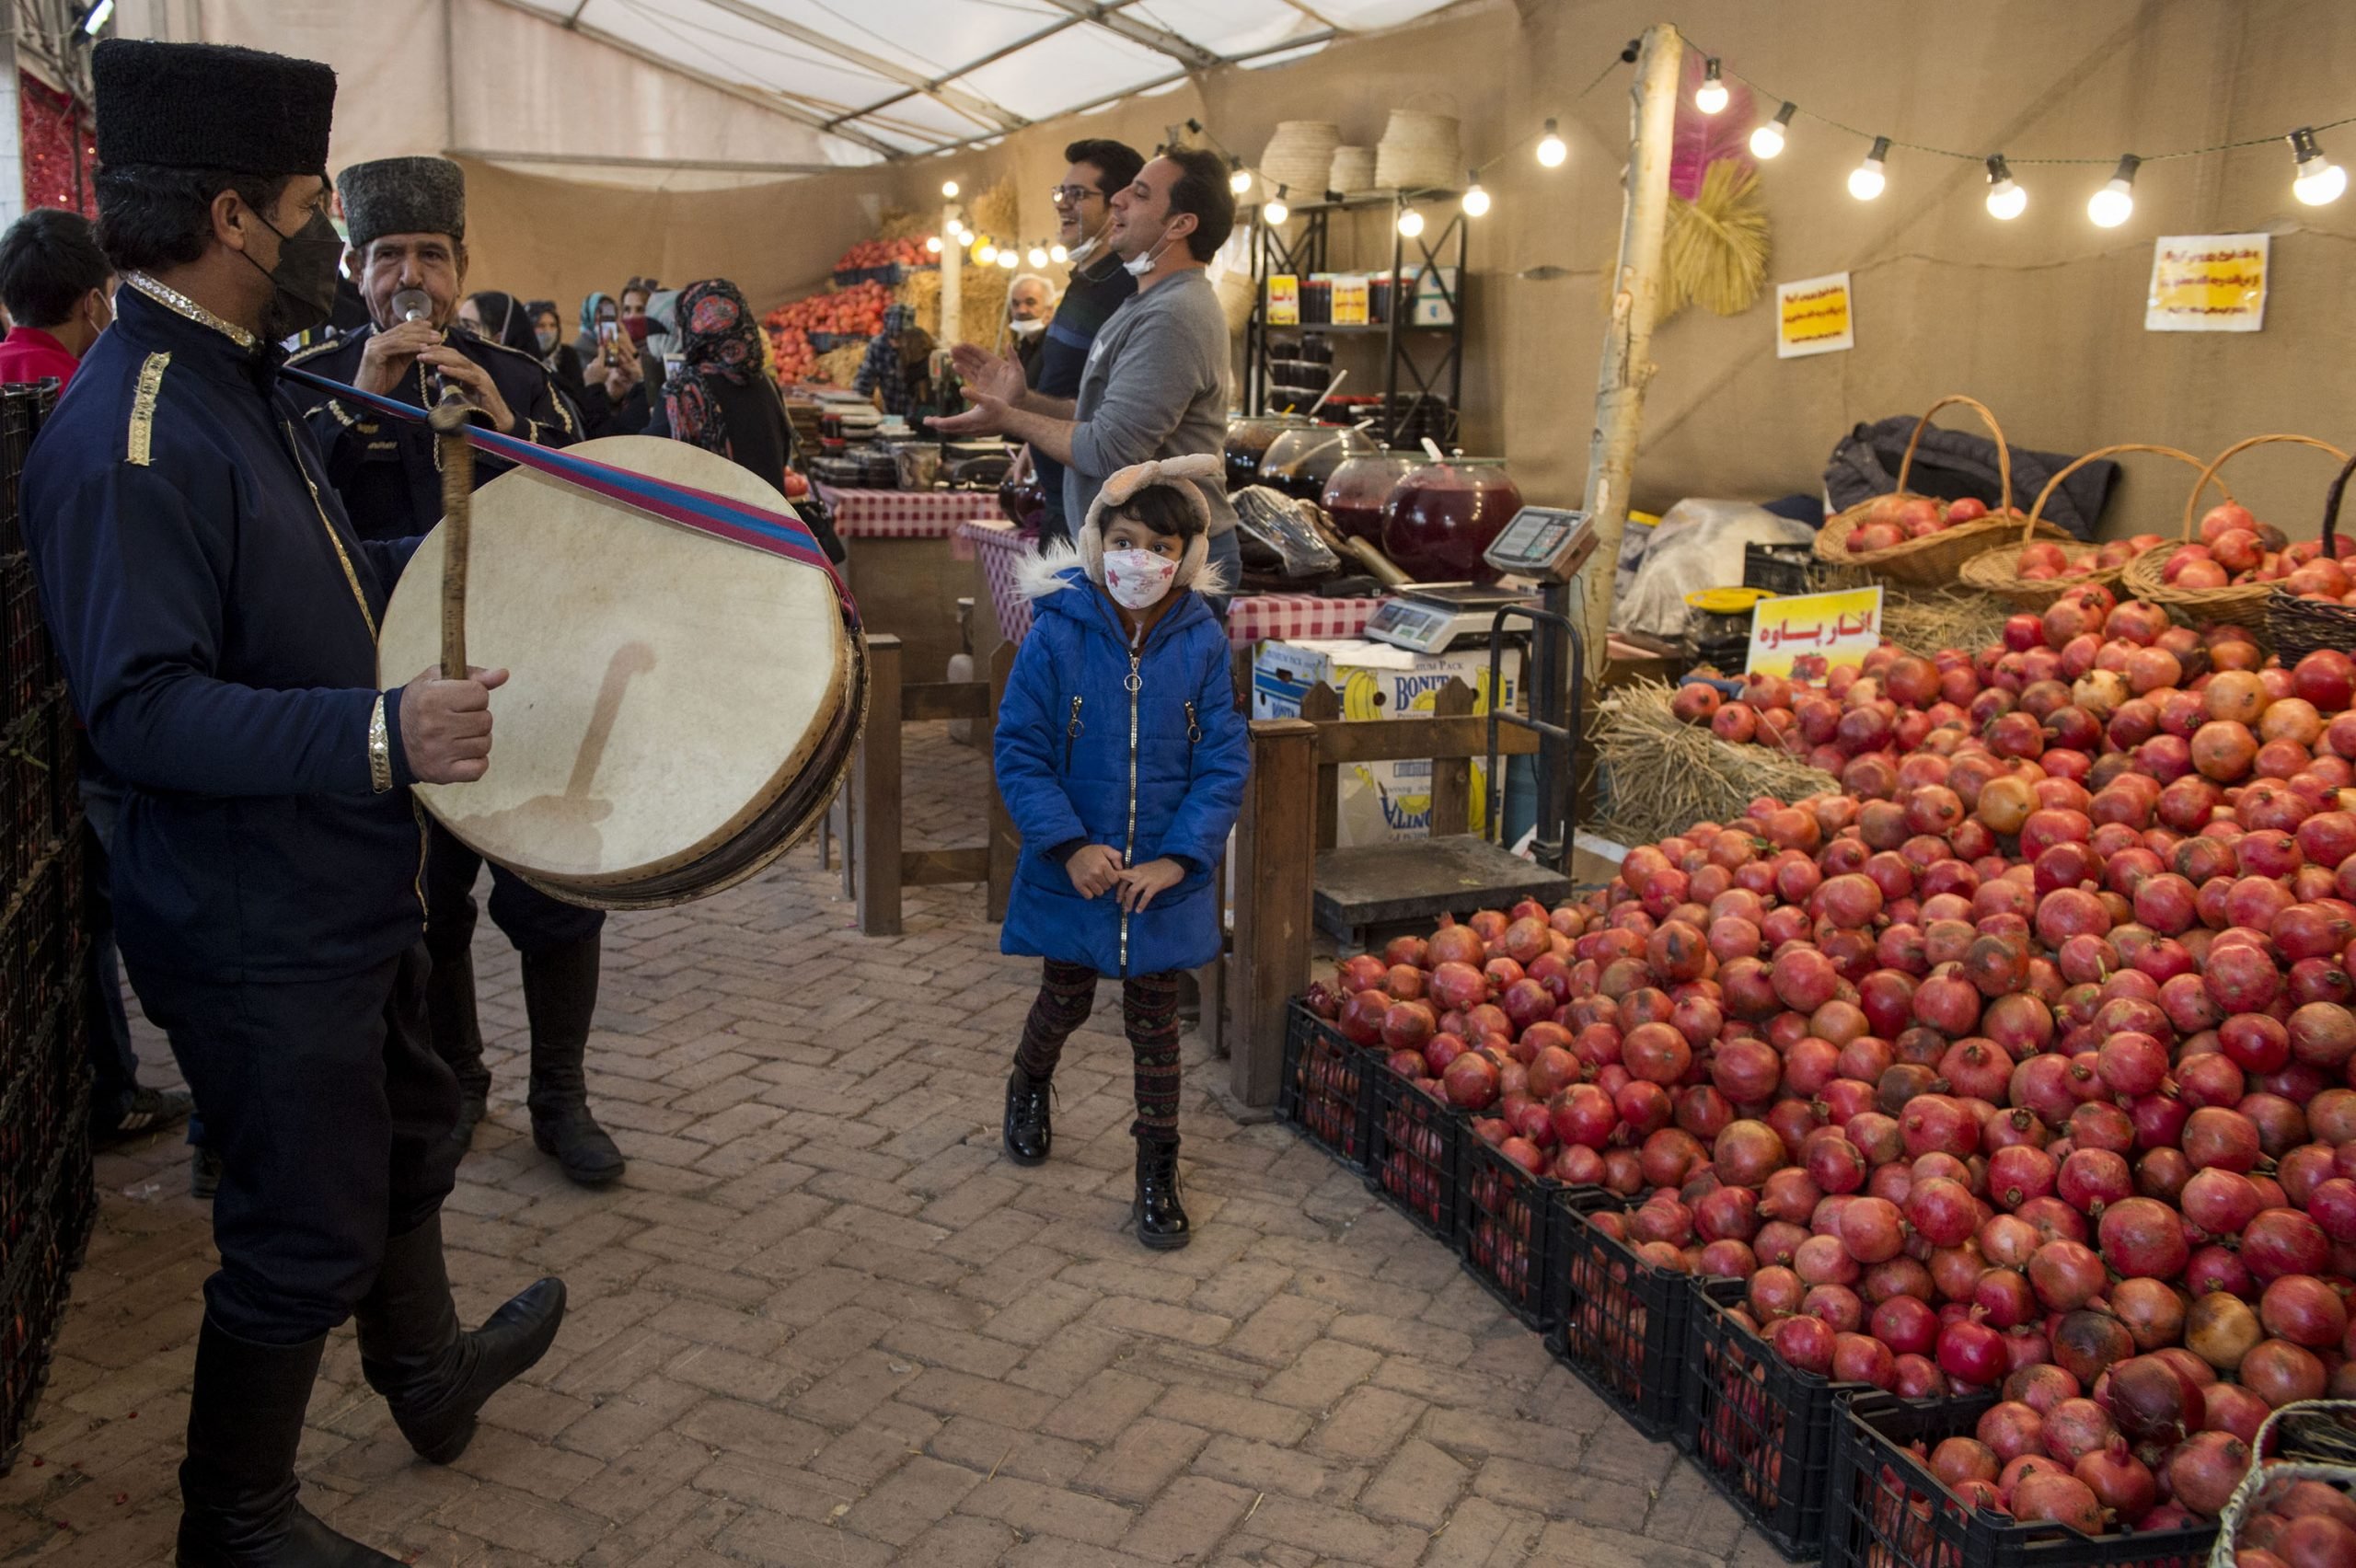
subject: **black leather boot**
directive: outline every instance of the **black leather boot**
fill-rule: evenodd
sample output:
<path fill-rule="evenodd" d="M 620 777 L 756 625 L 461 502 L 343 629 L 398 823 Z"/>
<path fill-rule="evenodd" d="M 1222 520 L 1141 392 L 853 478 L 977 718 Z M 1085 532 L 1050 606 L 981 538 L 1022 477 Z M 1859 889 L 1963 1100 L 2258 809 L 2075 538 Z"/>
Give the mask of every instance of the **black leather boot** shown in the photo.
<path fill-rule="evenodd" d="M 1021 1166 L 1038 1166 L 1048 1158 L 1052 1148 L 1051 1079 L 1031 1078 L 1019 1065 L 1011 1069 L 1008 1084 L 1002 1135 L 1003 1145 L 1008 1157 Z"/>
<path fill-rule="evenodd" d="M 581 940 L 521 955 L 523 989 L 531 1038 L 528 1104 L 537 1147 L 556 1158 L 567 1177 L 583 1185 L 601 1186 L 618 1180 L 627 1168 L 618 1147 L 596 1123 L 586 1101 L 584 1056 L 598 990 L 601 940 L 594 934 Z"/>
<path fill-rule="evenodd" d="M 398 1561 L 331 1530 L 301 1505 L 294 1469 L 308 1401 L 326 1341 L 324 1336 L 293 1347 L 259 1344 L 233 1336 L 207 1317 L 200 1333 L 185 1458 L 179 1472 L 184 1505 L 174 1558 L 179 1568 L 397 1568 Z"/>
<path fill-rule="evenodd" d="M 469 948 L 434 958 L 428 977 L 426 994 L 429 1026 L 436 1053 L 456 1073 L 461 1092 L 461 1106 L 454 1136 L 462 1146 L 469 1147 L 475 1129 L 486 1115 L 491 1076 L 483 1059 L 483 1048 L 477 1012 L 475 978 Z"/>
<path fill-rule="evenodd" d="M 536 1363 L 551 1344 L 565 1311 L 565 1289 L 560 1279 L 543 1278 L 512 1299 L 475 1332 L 461 1332 L 448 1285 L 438 1217 L 389 1240 L 376 1283 L 355 1312 L 364 1374 L 371 1387 L 386 1398 L 400 1429 L 417 1453 L 433 1463 L 449 1464 L 462 1454 L 475 1432 L 477 1413 L 492 1393 Z"/>
<path fill-rule="evenodd" d="M 1132 1209 L 1139 1240 L 1147 1247 L 1160 1251 L 1185 1247 L 1191 1239 L 1189 1221 L 1181 1203 L 1178 1167 L 1179 1140 L 1173 1136 L 1166 1140 L 1139 1137 L 1137 1143 L 1137 1193 Z"/>

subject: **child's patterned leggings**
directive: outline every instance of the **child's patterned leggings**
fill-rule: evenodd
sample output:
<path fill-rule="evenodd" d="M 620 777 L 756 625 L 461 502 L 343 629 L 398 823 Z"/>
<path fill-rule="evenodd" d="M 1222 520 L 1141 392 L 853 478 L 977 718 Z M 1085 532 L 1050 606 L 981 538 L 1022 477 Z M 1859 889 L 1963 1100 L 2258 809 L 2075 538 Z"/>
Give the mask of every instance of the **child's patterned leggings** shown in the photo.
<path fill-rule="evenodd" d="M 1123 983 L 1124 1020 L 1133 1054 L 1137 1113 L 1131 1133 L 1140 1139 L 1174 1140 L 1177 1136 L 1180 1076 L 1177 972 L 1127 977 Z M 1042 987 L 1027 1020 L 1015 1061 L 1024 1073 L 1036 1080 L 1051 1078 L 1067 1038 L 1091 1017 L 1099 974 L 1092 967 L 1046 959 Z"/>

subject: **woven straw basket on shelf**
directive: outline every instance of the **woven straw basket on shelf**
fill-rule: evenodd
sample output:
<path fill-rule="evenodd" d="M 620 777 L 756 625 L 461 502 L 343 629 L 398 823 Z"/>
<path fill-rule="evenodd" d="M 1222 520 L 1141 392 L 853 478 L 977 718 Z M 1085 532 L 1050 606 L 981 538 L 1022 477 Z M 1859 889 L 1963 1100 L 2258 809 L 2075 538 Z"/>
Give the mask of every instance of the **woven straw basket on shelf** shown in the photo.
<path fill-rule="evenodd" d="M 2207 625 L 2235 624 L 2261 636 L 2266 633 L 2269 604 L 2274 586 L 2267 582 L 2207 588 L 2186 588 L 2163 581 L 2163 573 L 2171 547 L 2151 549 L 2130 563 L 2120 582 L 2128 595 L 2166 607 L 2176 618 Z M 2230 459 L 2250 448 L 2275 444 L 2298 444 L 2320 450 L 2344 464 L 2350 454 L 2315 438 L 2291 433 L 2269 433 L 2247 438 L 2225 449 L 2207 466 L 2187 502 L 2182 524 L 2182 544 L 2195 541 L 2200 498 L 2210 479 Z"/>
<path fill-rule="evenodd" d="M 1865 522 L 1877 497 L 1846 509 L 1828 520 L 1815 540 L 1818 558 L 1832 566 L 1862 568 L 1883 581 L 1929 587 L 1947 587 L 1957 582 L 1965 562 L 2011 535 L 2021 526 L 2020 520 L 1999 510 L 1981 519 L 1878 550 L 1853 553 L 1848 547 L 1849 536 Z M 2014 500 L 2008 444 L 1993 414 L 1981 402 L 1961 394 L 1938 398 L 1922 416 L 1902 457 L 1894 495 L 1911 496 L 1905 486 L 1918 444 L 1933 415 L 1951 403 L 1965 406 L 1978 413 L 1996 442 L 2000 472 L 2000 497 L 2008 506 Z M 2029 525 L 2028 535 L 2067 541 L 2072 536 L 2053 524 L 2040 520 Z"/>
<path fill-rule="evenodd" d="M 2325 649 L 2356 654 L 2356 607 L 2301 598 L 2277 584 L 2271 585 L 2267 611 L 2269 625 L 2278 653 L 2286 664 L 2294 663 L 2310 652 Z M 2356 457 L 2351 457 L 2341 468 L 2328 489 L 2319 541 L 2323 559 L 2336 559 L 2337 524 L 2344 491 L 2356 467 Z"/>
<path fill-rule="evenodd" d="M 1311 202 L 1320 199 L 1324 191 L 1341 134 L 1336 123 L 1321 121 L 1280 121 L 1262 154 L 1257 167 L 1271 196 L 1282 186 L 1292 201 Z"/>
<path fill-rule="evenodd" d="M 1325 189 L 1345 195 L 1363 193 L 1376 189 L 1376 152 L 1372 147 L 1345 144 L 1334 149 Z"/>
<path fill-rule="evenodd" d="M 2019 577 L 2017 563 L 2021 550 L 2033 539 L 2043 508 L 2069 475 L 2092 462 L 2132 451 L 2167 455 L 2200 472 L 2202 461 L 2175 447 L 2131 443 L 2105 446 L 2083 455 L 2054 474 L 2036 498 L 2018 542 L 2009 541 L 1973 557 L 1964 564 L 1958 578 L 1965 586 L 1991 593 L 2025 610 L 2042 610 L 2072 588 L 2091 584 L 2116 589 L 2126 570 L 2126 563 L 2068 578 L 2026 580 Z M 2059 545 L 2066 559 L 2075 564 L 2098 556 L 2101 546 L 2072 542 Z M 2213 480 L 2226 501 L 2233 500 L 2221 478 Z"/>
<path fill-rule="evenodd" d="M 1457 117 L 1417 110 L 1393 109 L 1376 153 L 1375 186 L 1383 190 L 1454 189 L 1465 174 Z"/>

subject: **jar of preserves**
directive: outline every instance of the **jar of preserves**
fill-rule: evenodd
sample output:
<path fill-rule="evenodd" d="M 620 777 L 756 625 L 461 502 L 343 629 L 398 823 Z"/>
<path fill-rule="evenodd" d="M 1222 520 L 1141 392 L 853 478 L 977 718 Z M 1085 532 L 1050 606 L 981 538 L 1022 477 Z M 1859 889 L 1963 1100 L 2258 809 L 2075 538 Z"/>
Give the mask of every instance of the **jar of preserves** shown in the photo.
<path fill-rule="evenodd" d="M 1269 445 L 1262 461 L 1259 481 L 1296 499 L 1321 502 L 1328 480 L 1335 469 L 1350 458 L 1380 453 L 1379 444 L 1362 431 L 1353 426 L 1316 425 L 1302 429 L 1289 429 L 1278 434 Z"/>
<path fill-rule="evenodd" d="M 1266 451 L 1278 436 L 1290 430 L 1313 428 L 1313 422 L 1300 415 L 1231 416 L 1228 424 L 1224 446 L 1226 486 L 1230 492 L 1261 482 L 1260 468 Z"/>
<path fill-rule="evenodd" d="M 1429 460 L 1421 451 L 1378 449 L 1348 457 L 1334 468 L 1325 486 L 1321 503 L 1339 531 L 1378 545 L 1381 543 L 1383 509 L 1397 483 L 1407 474 L 1428 464 Z"/>
<path fill-rule="evenodd" d="M 1460 455 L 1416 469 L 1399 479 L 1384 507 L 1381 548 L 1396 565 L 1420 582 L 1493 581 L 1496 575 L 1482 559 L 1483 553 L 1522 505 L 1522 497 L 1501 458 L 1470 458 Z"/>

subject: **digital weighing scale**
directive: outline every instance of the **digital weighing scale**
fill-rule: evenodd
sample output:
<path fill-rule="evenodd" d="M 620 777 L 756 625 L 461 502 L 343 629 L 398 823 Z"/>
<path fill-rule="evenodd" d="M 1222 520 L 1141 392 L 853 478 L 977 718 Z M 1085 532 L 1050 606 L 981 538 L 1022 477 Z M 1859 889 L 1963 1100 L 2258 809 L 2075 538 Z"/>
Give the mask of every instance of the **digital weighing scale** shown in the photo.
<path fill-rule="evenodd" d="M 1487 643 L 1498 608 L 1535 604 L 1534 594 L 1507 588 L 1466 583 L 1420 583 L 1403 587 L 1379 606 L 1364 628 L 1364 636 L 1426 656 Z"/>

